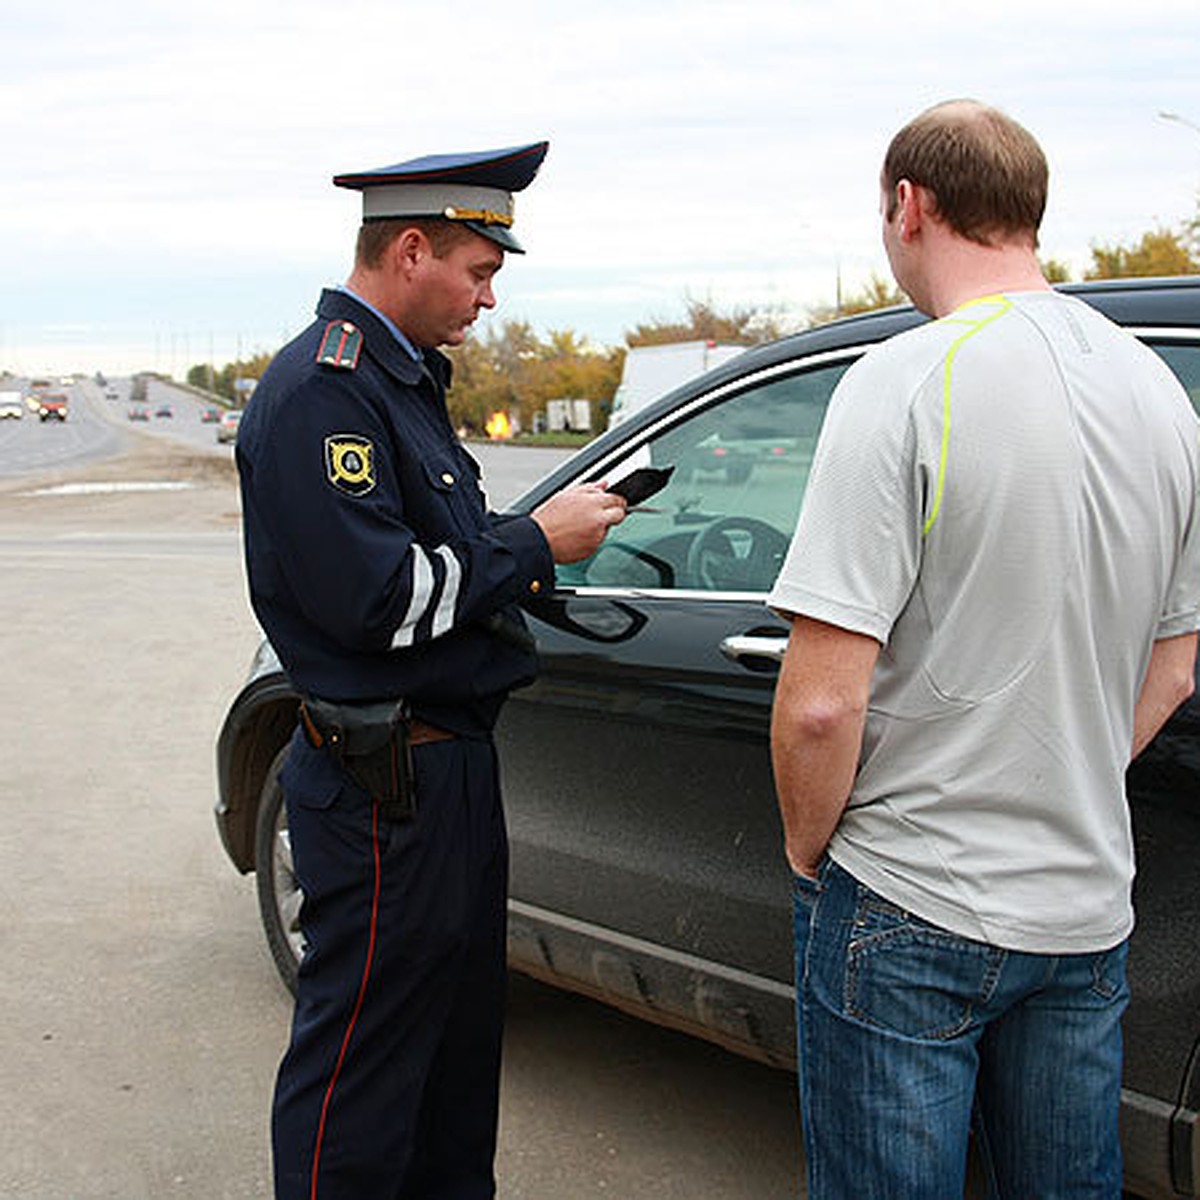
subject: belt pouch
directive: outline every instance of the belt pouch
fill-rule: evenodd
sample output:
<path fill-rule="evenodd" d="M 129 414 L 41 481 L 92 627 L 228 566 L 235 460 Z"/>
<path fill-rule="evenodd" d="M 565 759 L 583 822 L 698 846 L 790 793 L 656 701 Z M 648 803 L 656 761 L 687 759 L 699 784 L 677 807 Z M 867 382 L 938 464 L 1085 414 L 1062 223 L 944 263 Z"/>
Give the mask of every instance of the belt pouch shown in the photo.
<path fill-rule="evenodd" d="M 337 704 L 306 698 L 303 705 L 313 725 L 351 778 L 380 805 L 381 816 L 393 821 L 410 820 L 415 811 L 415 792 L 409 731 L 409 709 L 406 701 L 357 705 Z"/>

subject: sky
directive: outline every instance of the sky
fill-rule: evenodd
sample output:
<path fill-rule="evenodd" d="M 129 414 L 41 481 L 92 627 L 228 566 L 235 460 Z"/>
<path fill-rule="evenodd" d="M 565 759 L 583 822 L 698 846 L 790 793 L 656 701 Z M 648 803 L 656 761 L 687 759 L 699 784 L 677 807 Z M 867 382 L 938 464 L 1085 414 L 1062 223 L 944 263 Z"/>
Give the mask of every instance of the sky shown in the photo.
<path fill-rule="evenodd" d="M 784 325 L 806 323 L 808 312 L 889 273 L 879 239 L 878 168 L 890 136 L 914 114 L 943 99 L 968 95 L 1002 107 L 1039 137 L 1052 168 L 1041 250 L 1082 275 L 1094 244 L 1132 243 L 1155 226 L 1177 229 L 1195 213 L 1200 192 L 1200 6 L 1193 0 L 1005 0 L 1004 4 L 782 0 L 508 0 L 498 5 L 330 0 L 43 0 L 5 9 L 0 104 L 0 367 L 19 373 L 160 370 L 182 378 L 193 363 L 224 363 L 275 349 L 311 321 L 319 289 L 347 278 L 360 211 L 359 193 L 332 187 L 331 176 L 434 153 L 512 146 L 548 137 L 551 149 L 535 184 L 518 196 L 515 230 L 529 253 L 509 258 L 497 281 L 499 304 L 476 328 L 527 320 L 541 336 L 567 328 L 598 346 L 616 345 L 639 323 L 682 318 L 688 299 L 771 310 Z"/>

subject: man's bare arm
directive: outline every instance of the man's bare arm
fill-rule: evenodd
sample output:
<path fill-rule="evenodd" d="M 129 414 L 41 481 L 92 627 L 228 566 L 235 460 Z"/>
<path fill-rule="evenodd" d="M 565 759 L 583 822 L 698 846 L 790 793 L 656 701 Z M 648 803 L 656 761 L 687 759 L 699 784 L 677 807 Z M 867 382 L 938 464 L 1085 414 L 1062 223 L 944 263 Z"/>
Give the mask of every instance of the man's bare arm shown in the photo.
<path fill-rule="evenodd" d="M 1193 694 L 1197 639 L 1196 633 L 1155 641 L 1150 661 L 1135 710 L 1132 758 L 1136 758 L 1180 705 Z"/>
<path fill-rule="evenodd" d="M 773 766 L 789 864 L 795 873 L 812 875 L 838 823 L 852 788 L 858 764 L 873 672 L 881 645 L 873 638 L 799 616 L 794 621 L 775 695 L 771 733 Z"/>

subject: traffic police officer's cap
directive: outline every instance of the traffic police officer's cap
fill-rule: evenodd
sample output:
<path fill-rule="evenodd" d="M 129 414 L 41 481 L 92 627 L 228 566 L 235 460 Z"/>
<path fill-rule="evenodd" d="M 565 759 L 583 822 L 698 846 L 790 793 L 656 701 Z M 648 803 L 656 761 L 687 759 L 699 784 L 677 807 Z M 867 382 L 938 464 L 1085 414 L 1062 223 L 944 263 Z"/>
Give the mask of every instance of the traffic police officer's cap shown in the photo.
<path fill-rule="evenodd" d="M 534 178 L 548 150 L 547 140 L 528 145 L 481 152 L 424 156 L 387 167 L 335 176 L 333 182 L 338 186 L 362 190 L 364 222 L 397 218 L 441 218 L 460 222 L 509 251 L 523 254 L 524 250 L 511 231 L 513 220 L 513 192 L 523 190 Z"/>

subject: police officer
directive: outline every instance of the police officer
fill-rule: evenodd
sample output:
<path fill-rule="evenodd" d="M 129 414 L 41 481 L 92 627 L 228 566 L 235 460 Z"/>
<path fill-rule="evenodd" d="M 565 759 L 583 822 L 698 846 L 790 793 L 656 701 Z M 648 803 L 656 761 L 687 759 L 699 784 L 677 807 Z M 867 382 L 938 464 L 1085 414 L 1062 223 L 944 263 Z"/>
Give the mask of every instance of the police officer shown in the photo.
<path fill-rule="evenodd" d="M 563 492 L 527 516 L 507 518 L 488 513 L 476 463 L 454 434 L 444 402 L 451 366 L 435 347 L 461 343 L 480 309 L 494 306 L 493 279 L 508 252 L 523 252 L 513 233 L 513 193 L 530 184 L 548 148 L 543 142 L 500 151 L 424 158 L 333 180 L 362 192 L 364 213 L 353 270 L 345 285 L 321 294 L 316 322 L 280 351 L 259 384 L 239 429 L 236 451 L 242 490 L 247 570 L 253 608 L 304 703 L 282 776 L 305 938 L 291 1040 L 278 1074 L 272 1123 L 276 1196 L 290 1200 L 424 1200 L 492 1197 L 504 980 L 507 845 L 491 731 L 506 693 L 531 679 L 536 663 L 518 604 L 553 586 L 553 564 L 585 558 L 624 515 L 625 501 L 595 484 Z"/>

